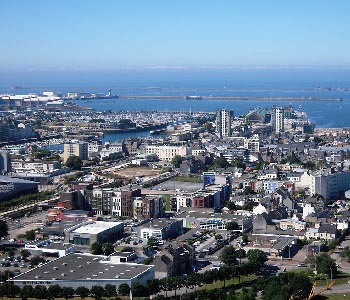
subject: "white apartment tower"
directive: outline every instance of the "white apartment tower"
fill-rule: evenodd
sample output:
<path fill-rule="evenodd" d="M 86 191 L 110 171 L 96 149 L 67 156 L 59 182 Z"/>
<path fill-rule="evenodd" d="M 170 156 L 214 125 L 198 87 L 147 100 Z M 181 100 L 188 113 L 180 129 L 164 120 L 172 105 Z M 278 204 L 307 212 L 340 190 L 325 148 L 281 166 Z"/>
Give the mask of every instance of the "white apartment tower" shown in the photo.
<path fill-rule="evenodd" d="M 273 128 L 276 134 L 277 133 L 284 132 L 284 109 L 280 107 L 275 107 L 273 108 L 272 117 L 272 122 Z"/>
<path fill-rule="evenodd" d="M 234 113 L 232 110 L 228 109 L 225 109 L 217 111 L 216 122 L 216 129 L 218 134 L 220 138 L 222 137 L 226 137 L 231 135 L 231 124 L 234 114 Z"/>

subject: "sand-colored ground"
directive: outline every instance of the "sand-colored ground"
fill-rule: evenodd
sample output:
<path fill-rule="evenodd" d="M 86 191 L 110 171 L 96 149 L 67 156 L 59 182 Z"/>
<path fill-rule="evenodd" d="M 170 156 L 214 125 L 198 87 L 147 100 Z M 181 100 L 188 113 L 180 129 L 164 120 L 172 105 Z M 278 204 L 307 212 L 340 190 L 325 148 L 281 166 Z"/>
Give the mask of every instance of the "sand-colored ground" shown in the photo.
<path fill-rule="evenodd" d="M 127 178 L 134 177 L 152 177 L 160 174 L 161 172 L 161 170 L 151 169 L 153 168 L 141 167 L 129 167 L 131 168 L 127 168 L 118 170 L 114 170 L 113 173 L 120 176 L 125 177 L 129 177 Z"/>

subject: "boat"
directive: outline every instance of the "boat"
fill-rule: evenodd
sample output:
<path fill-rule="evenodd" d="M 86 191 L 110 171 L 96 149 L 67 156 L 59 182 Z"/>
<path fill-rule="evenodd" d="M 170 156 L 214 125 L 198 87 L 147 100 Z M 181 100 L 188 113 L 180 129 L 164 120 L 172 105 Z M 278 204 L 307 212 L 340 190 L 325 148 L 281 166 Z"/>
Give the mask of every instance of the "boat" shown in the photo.
<path fill-rule="evenodd" d="M 200 100 L 203 98 L 201 96 L 193 95 L 189 96 L 184 97 L 187 99 L 185 100 Z"/>

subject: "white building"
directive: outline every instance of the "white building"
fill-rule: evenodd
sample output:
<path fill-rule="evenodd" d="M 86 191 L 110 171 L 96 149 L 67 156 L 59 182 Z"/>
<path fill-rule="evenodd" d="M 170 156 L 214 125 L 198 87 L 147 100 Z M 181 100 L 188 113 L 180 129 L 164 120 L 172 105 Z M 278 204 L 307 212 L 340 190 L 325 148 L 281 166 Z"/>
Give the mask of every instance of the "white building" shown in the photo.
<path fill-rule="evenodd" d="M 234 114 L 234 112 L 232 110 L 228 109 L 225 109 L 217 111 L 216 116 L 216 129 L 219 136 L 220 137 L 227 137 L 231 135 L 231 125 Z"/>
<path fill-rule="evenodd" d="M 185 156 L 189 154 L 190 153 L 188 147 L 184 146 L 164 145 L 146 145 L 146 149 L 145 149 L 147 154 L 153 154 L 157 155 L 160 160 L 167 160 L 169 161 L 173 159 L 176 155 Z"/>
<path fill-rule="evenodd" d="M 276 107 L 273 109 L 272 116 L 272 122 L 273 128 L 276 134 L 277 133 L 284 132 L 284 109 L 280 107 Z"/>
<path fill-rule="evenodd" d="M 336 199 L 340 193 L 345 192 L 350 189 L 350 171 L 336 171 L 332 170 L 328 172 L 325 171 L 311 175 L 312 178 L 312 182 L 310 190 L 312 194 L 317 194 L 321 195 L 327 199 Z"/>
<path fill-rule="evenodd" d="M 80 286 L 84 286 L 90 289 L 94 286 L 99 286 L 104 287 L 108 284 L 115 286 L 117 290 L 120 285 L 127 283 L 131 288 L 136 282 L 146 286 L 147 281 L 155 278 L 154 266 L 150 265 L 146 265 L 129 263 L 119 263 L 112 260 L 105 256 L 101 256 L 85 254 L 72 254 L 60 258 L 21 274 L 9 280 L 16 285 L 21 287 L 27 285 L 43 285 L 47 287 L 51 285 L 58 285 L 62 287 L 71 287 L 75 289 Z"/>

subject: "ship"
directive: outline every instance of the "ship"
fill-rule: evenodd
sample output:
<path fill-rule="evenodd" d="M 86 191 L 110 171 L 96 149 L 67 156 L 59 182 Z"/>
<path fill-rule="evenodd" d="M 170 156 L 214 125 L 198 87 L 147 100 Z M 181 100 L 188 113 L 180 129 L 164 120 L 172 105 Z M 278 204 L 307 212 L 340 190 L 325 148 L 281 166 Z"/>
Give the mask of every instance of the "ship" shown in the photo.
<path fill-rule="evenodd" d="M 184 97 L 187 99 L 185 100 L 200 100 L 203 98 L 201 96 L 193 95 L 189 96 Z"/>
<path fill-rule="evenodd" d="M 167 129 L 157 129 L 155 130 L 151 130 L 150 133 L 152 135 L 156 135 L 161 134 L 167 131 L 165 130 Z"/>

